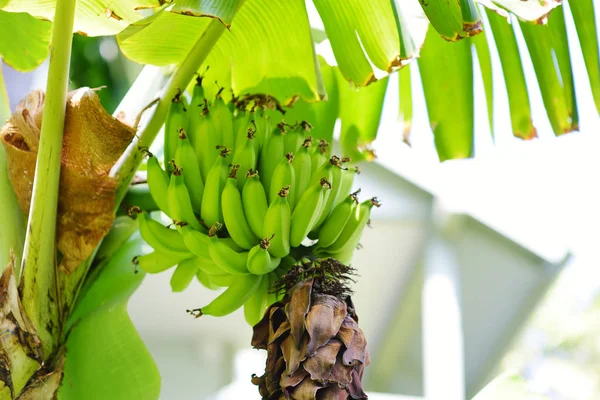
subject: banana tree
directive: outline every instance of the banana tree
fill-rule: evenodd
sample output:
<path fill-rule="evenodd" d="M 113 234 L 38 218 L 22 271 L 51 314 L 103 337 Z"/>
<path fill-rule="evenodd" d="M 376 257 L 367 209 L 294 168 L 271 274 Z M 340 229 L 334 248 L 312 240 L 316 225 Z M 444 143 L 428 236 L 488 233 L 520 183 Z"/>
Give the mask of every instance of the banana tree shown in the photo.
<path fill-rule="evenodd" d="M 509 97 L 513 134 L 524 139 L 535 137 L 521 58 L 511 21 L 519 23 L 535 68 L 547 112 L 556 135 L 578 129 L 578 121 L 564 12 L 559 0 L 402 1 L 339 2 L 313 0 L 325 32 L 312 30 L 304 1 L 273 2 L 265 0 L 189 1 L 129 0 L 116 3 L 102 0 L 0 0 L 0 57 L 17 70 L 31 70 L 50 55 L 47 92 L 29 94 L 2 130 L 0 191 L 4 221 L 0 229 L 0 398 L 157 398 L 161 386 L 157 370 L 125 311 L 127 300 L 147 272 L 157 273 L 177 264 L 171 283 L 174 290 L 183 290 L 194 276 L 206 287 L 229 287 L 214 303 L 190 313 L 219 315 L 245 305 L 247 320 L 256 327 L 252 345 L 268 350 L 266 375 L 253 378 L 264 398 L 362 398 L 361 376 L 369 358 L 350 296 L 351 258 L 375 199 L 357 205 L 356 193 L 349 193 L 355 168 L 348 163 L 371 159 L 389 73 L 400 70 L 401 111 L 406 127 L 399 140 L 410 131 L 412 97 L 406 65 L 418 59 L 432 129 L 441 161 L 473 155 L 473 47 L 477 53 L 490 111 L 493 89 L 490 57 L 492 36 L 500 55 Z M 115 34 L 122 53 L 137 63 L 175 67 L 156 97 L 134 98 L 143 114 L 107 116 L 92 90 L 83 88 L 67 94 L 72 33 L 94 36 Z M 600 63 L 592 0 L 570 2 L 596 105 L 600 106 Z M 143 206 L 129 203 L 131 217 L 115 217 L 144 158 L 150 192 Z M 329 154 L 328 147 L 337 118 L 342 120 L 341 157 Z M 338 65 L 330 66 L 315 51 L 316 42 L 328 40 Z M 164 124 L 163 167 L 149 149 Z M 160 209 L 174 223 L 168 229 L 146 212 Z M 0 115 L 9 117 L 5 92 L 0 86 Z"/>

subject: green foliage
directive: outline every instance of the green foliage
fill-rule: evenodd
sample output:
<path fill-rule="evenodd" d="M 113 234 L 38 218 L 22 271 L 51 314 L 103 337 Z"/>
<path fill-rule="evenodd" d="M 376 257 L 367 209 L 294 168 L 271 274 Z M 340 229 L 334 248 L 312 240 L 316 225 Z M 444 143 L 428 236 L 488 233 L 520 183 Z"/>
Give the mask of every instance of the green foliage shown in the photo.
<path fill-rule="evenodd" d="M 49 49 L 50 36 L 52 24 L 50 22 L 37 19 L 26 13 L 10 13 L 0 10 L 0 49 L 0 58 L 15 69 L 21 71 L 28 71 L 34 69 L 48 57 Z"/>
<path fill-rule="evenodd" d="M 532 392 L 528 389 L 527 384 L 523 379 L 516 375 L 504 374 L 498 377 L 489 384 L 471 400 L 508 400 L 548 400 L 547 397 Z"/>
<path fill-rule="evenodd" d="M 141 283 L 145 273 L 134 266 L 131 260 L 147 251 L 147 245 L 135 234 L 134 237 L 124 244 L 103 264 L 98 267 L 99 272 L 85 290 L 67 324 L 66 355 L 62 385 L 58 393 L 58 400 L 84 399 L 113 400 L 157 399 L 160 391 L 160 378 L 158 370 L 150 354 L 143 343 L 127 313 L 127 301 Z"/>

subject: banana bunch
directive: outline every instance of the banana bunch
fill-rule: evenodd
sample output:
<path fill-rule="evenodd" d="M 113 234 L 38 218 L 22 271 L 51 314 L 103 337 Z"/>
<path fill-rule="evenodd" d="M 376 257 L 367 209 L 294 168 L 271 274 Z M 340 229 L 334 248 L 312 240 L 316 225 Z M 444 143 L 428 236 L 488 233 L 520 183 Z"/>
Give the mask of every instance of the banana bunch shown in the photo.
<path fill-rule="evenodd" d="M 173 99 L 164 129 L 165 157 L 162 165 L 146 148 L 148 186 L 154 202 L 172 223 L 168 227 L 146 212 L 139 214 L 140 234 L 155 251 L 137 258 L 138 266 L 149 273 L 159 273 L 176 265 L 171 281 L 172 290 L 179 291 L 186 289 L 194 277 L 208 289 L 227 288 L 209 304 L 192 312 L 198 315 L 224 316 L 243 306 L 246 319 L 252 326 L 259 321 L 267 307 L 280 299 L 284 295 L 273 290 L 274 284 L 302 257 L 332 257 L 349 264 L 374 206 L 380 206 L 376 199 L 359 202 L 358 192 L 350 193 L 358 168 L 349 164 L 351 160 L 330 154 L 328 143 L 321 139 L 317 144 L 310 135 L 311 125 L 305 121 L 291 125 L 283 122 L 272 124 L 275 114 L 263 97 L 258 96 L 224 103 L 221 89 L 211 103 L 206 97 L 199 78 L 189 102 L 180 93 Z"/>

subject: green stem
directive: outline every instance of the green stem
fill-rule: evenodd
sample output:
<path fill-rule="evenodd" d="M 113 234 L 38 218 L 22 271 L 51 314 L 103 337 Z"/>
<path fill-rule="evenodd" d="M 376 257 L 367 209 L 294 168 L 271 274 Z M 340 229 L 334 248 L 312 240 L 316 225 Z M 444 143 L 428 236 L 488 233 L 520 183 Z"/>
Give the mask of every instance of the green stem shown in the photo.
<path fill-rule="evenodd" d="M 10 261 L 11 251 L 14 254 L 15 276 L 19 276 L 19 267 L 21 260 L 24 237 L 24 219 L 8 176 L 8 170 L 6 156 L 3 146 L 0 145 L 0 203 L 2 206 L 0 208 L 0 233 L 0 274 Z M 10 114 L 10 109 L 9 100 L 5 88 L 0 59 L 0 126 L 3 125 L 5 120 L 9 118 Z"/>
<path fill-rule="evenodd" d="M 43 345 L 44 359 L 49 359 L 55 348 L 59 332 L 59 310 L 56 280 L 56 256 L 55 243 L 57 208 L 61 162 L 61 156 L 71 49 L 76 0 L 57 0 L 53 27 L 48 78 L 33 190 L 25 243 L 21 297 L 25 310 L 35 327 Z"/>
<path fill-rule="evenodd" d="M 129 185 L 143 158 L 139 148 L 144 146 L 149 147 L 157 135 L 165 120 L 171 100 L 180 89 L 184 91 L 194 74 L 206 58 L 226 28 L 219 20 L 213 19 L 186 57 L 170 78 L 162 92 L 159 100 L 150 119 L 143 129 L 134 139 L 111 171 L 110 176 L 118 180 L 119 184 L 115 198 L 115 210 L 117 210 L 127 192 Z M 61 274 L 59 282 L 64 310 L 71 310 L 94 258 L 95 252 L 70 275 Z"/>

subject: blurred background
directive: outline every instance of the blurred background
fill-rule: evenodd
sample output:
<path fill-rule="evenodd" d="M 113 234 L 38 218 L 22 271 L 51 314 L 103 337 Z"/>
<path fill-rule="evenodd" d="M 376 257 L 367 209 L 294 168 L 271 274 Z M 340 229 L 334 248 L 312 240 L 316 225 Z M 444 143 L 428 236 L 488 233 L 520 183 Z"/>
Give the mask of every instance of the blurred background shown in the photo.
<path fill-rule="evenodd" d="M 413 92 L 416 102 L 410 148 L 402 142 L 402 128 L 397 120 L 397 90 L 389 90 L 375 147 L 378 161 L 366 166 L 357 184 L 366 196 L 378 195 L 385 205 L 374 213 L 372 228 L 366 233 L 354 264 L 360 275 L 354 300 L 371 348 L 373 363 L 366 377 L 366 390 L 422 397 L 426 386 L 433 382 L 452 387 L 454 378 L 464 379 L 466 395 L 470 398 L 502 371 L 521 378 L 529 391 L 549 399 L 600 400 L 600 256 L 597 243 L 600 223 L 598 179 L 600 168 L 598 128 L 600 121 L 594 107 L 582 59 L 572 59 L 577 93 L 581 100 L 581 132 L 554 139 L 538 90 L 532 87 L 530 95 L 539 139 L 525 142 L 511 136 L 505 88 L 499 84 L 495 101 L 495 139 L 482 122 L 487 118 L 485 106 L 476 110 L 476 158 L 439 164 L 421 93 L 417 64 L 411 64 Z M 182 294 L 170 293 L 169 273 L 148 277 L 129 303 L 131 317 L 156 360 L 163 378 L 162 398 L 203 398 L 210 399 L 259 398 L 247 377 L 264 369 L 264 354 L 249 349 L 251 331 L 240 312 L 218 320 L 208 317 L 194 321 L 184 310 L 206 304 L 215 294 L 195 284 Z M 102 105 L 112 113 L 142 67 L 122 57 L 113 38 L 92 38 L 75 35 L 71 71 L 71 88 L 86 86 L 98 89 Z M 47 63 L 32 73 L 22 74 L 3 67 L 12 108 L 31 90 L 45 87 Z M 476 85 L 476 104 L 486 104 L 480 81 Z M 530 60 L 525 60 L 527 79 L 535 79 Z M 392 75 L 389 88 L 397 87 L 397 75 Z M 439 377 L 439 369 L 446 367 L 446 376 Z"/>

